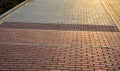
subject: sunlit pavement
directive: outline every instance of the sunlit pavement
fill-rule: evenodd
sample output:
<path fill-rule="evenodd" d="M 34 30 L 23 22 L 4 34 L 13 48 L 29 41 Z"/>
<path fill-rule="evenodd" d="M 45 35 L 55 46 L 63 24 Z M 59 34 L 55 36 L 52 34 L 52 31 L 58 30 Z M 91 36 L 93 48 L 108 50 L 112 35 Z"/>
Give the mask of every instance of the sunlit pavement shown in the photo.
<path fill-rule="evenodd" d="M 0 71 L 120 71 L 120 35 L 119 30 L 108 12 L 105 7 L 102 0 L 33 0 L 30 4 L 21 9 L 17 12 L 12 15 L 3 22 L 0 26 Z"/>
<path fill-rule="evenodd" d="M 111 15 L 112 15 L 114 19 L 117 23 L 120 29 L 120 1 L 118 0 L 103 0 L 109 11 Z"/>

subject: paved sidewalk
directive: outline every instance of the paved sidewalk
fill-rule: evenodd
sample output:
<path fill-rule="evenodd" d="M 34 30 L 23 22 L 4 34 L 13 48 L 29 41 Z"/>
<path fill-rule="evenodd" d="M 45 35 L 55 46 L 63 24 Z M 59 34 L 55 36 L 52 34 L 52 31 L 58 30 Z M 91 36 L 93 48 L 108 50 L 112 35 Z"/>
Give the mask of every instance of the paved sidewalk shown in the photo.
<path fill-rule="evenodd" d="M 1 24 L 0 25 L 0 71 L 120 71 L 120 33 L 118 28 L 104 6 L 102 0 L 33 0 L 30 4 L 26 6 L 16 13 L 15 13 L 8 18 Z"/>

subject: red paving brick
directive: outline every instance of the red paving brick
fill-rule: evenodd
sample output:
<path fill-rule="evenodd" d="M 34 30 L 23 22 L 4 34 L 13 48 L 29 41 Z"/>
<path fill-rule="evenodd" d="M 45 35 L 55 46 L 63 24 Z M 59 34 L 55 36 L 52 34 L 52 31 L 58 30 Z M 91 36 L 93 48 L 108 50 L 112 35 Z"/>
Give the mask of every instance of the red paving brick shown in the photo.
<path fill-rule="evenodd" d="M 39 10 L 32 14 L 35 11 L 29 11 L 27 8 L 26 10 L 30 12 L 28 12 L 19 14 L 14 17 L 13 18 L 12 22 L 7 21 L 1 24 L 0 25 L 0 71 L 120 71 L 120 33 L 108 12 L 103 5 L 102 1 L 100 0 L 94 0 L 90 1 L 86 0 L 76 0 L 72 2 L 68 1 L 64 2 L 66 3 L 61 3 L 64 5 L 57 14 L 53 11 L 49 11 L 49 6 L 53 8 L 60 5 L 55 2 L 59 2 L 60 1 L 55 1 L 53 5 L 45 4 L 48 5 L 48 10 L 47 7 L 44 14 L 39 14 L 43 12 Z M 25 23 L 28 19 L 32 19 L 29 22 L 45 20 L 44 23 Z M 56 18 L 61 18 L 59 17 L 63 18 L 61 19 L 64 24 L 60 24 L 58 19 Z M 36 7 L 37 7 L 46 3 L 41 1 L 42 4 L 37 5 Z M 51 20 L 51 22 L 55 21 L 58 23 L 54 24 L 50 23 Z M 32 10 L 37 9 L 29 5 L 29 7 L 34 8 Z M 41 6 L 41 9 L 45 8 L 45 6 Z M 46 14 L 48 11 L 51 15 Z M 37 3 L 37 0 L 35 1 L 32 3 Z M 36 16 L 32 18 L 31 15 Z M 42 17 L 42 15 L 46 16 L 47 17 Z M 67 3 L 71 5 L 71 6 L 67 5 Z M 20 22 L 14 22 L 18 20 Z M 49 24 L 46 24 L 48 20 Z M 37 16 L 38 16 L 40 17 L 38 19 Z M 73 5 L 73 9 L 71 9 L 72 7 Z M 53 9 L 56 10 L 57 13 L 57 9 Z M 23 19 L 23 21 L 19 20 Z M 49 1 L 52 3 L 54 2 Z"/>
<path fill-rule="evenodd" d="M 24 45 L 2 45 L 1 43 L 0 52 L 0 69 L 3 70 L 26 71 L 46 71 L 119 71 L 120 69 L 120 54 L 119 50 L 110 49 L 106 48 L 95 48 L 89 47 L 73 46 L 69 47 L 65 46 L 47 46 L 41 45 L 37 46 L 33 45 L 34 46 Z"/>
<path fill-rule="evenodd" d="M 51 30 L 31 29 L 13 29 L 1 28 L 0 31 L 0 70 L 3 71 L 119 71 L 120 69 L 120 34 L 119 32 L 101 31 L 81 31 L 61 30 Z"/>
<path fill-rule="evenodd" d="M 102 31 L 104 32 L 98 31 L 76 31 L 60 30 L 44 30 L 36 29 L 38 30 L 26 29 L 0 29 L 0 44 L 10 44 L 27 45 L 39 45 L 41 44 L 48 45 L 65 46 L 73 46 L 90 47 L 103 47 L 116 48 L 120 48 L 120 33 L 118 32 L 110 32 Z"/>

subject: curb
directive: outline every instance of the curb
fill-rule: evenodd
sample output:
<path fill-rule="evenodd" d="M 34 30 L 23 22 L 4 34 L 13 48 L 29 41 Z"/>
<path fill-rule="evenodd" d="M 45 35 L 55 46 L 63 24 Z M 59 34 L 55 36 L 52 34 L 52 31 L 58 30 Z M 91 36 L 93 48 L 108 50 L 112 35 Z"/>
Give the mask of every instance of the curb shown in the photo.
<path fill-rule="evenodd" d="M 112 14 L 109 10 L 104 1 L 102 0 L 102 2 L 109 14 L 117 27 L 118 27 L 118 28 L 120 32 L 120 26 L 119 26 L 117 21 L 115 19 Z"/>
<path fill-rule="evenodd" d="M 0 24 L 2 20 L 2 19 L 8 16 L 8 15 L 16 10 L 24 5 L 30 1 L 32 0 L 26 0 L 24 1 L 11 9 L 1 15 L 0 16 Z"/>

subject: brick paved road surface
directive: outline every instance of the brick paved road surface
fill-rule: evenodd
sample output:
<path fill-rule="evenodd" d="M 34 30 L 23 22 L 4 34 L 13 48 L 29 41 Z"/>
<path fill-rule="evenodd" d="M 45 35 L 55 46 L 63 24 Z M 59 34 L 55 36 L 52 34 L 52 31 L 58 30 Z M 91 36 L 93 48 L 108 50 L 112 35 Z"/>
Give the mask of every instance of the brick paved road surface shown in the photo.
<path fill-rule="evenodd" d="M 37 30 L 27 29 L 0 29 L 0 70 L 4 71 L 8 70 L 13 71 L 38 71 L 119 71 L 120 69 L 120 33 L 118 32 L 105 32 L 107 31 L 102 32 L 98 31 L 94 32 L 87 31 L 83 31 L 57 30 L 41 30 L 35 29 Z"/>
<path fill-rule="evenodd" d="M 54 45 L 49 46 L 41 45 L 37 46 L 33 45 L 34 46 L 24 45 L 11 45 L 7 44 L 9 45 L 1 45 L 0 52 L 0 69 L 3 71 L 9 70 L 12 71 L 119 71 L 120 69 L 120 52 L 117 50 L 105 48 L 96 48 L 76 46 L 52 46 Z M 5 48 L 2 48 L 3 47 Z"/>
<path fill-rule="evenodd" d="M 33 0 L 33 2 L 27 6 L 23 8 L 18 12 L 14 14 L 7 19 L 4 23 L 0 24 L 0 71 L 120 71 L 120 33 L 114 22 L 104 6 L 102 2 L 102 0 Z"/>
<path fill-rule="evenodd" d="M 70 24 L 84 24 L 101 25 L 115 25 L 109 14 L 104 6 L 102 2 L 102 0 L 51 0 L 53 1 L 49 0 L 33 0 L 33 2 L 29 5 L 21 10 L 17 13 L 15 14 L 6 21 L 9 22 L 20 22 L 37 23 L 49 23 Z"/>
<path fill-rule="evenodd" d="M 7 29 L 0 29 L 0 38 L 1 44 L 12 44 L 16 43 L 32 45 L 46 44 L 47 46 L 47 44 L 60 45 L 64 45 L 68 46 L 66 45 L 72 46 L 76 45 L 76 46 L 80 45 L 82 47 L 105 47 L 116 48 L 120 48 L 120 33 L 118 32 L 108 32 L 104 31 L 106 32 L 101 31 L 103 32 L 98 31 L 96 32 L 91 31 L 93 32 L 87 31 L 71 31 L 67 30 L 69 31 L 61 30 L 37 30 L 39 29 L 35 30 L 27 30 L 23 29 L 25 30 Z"/>

